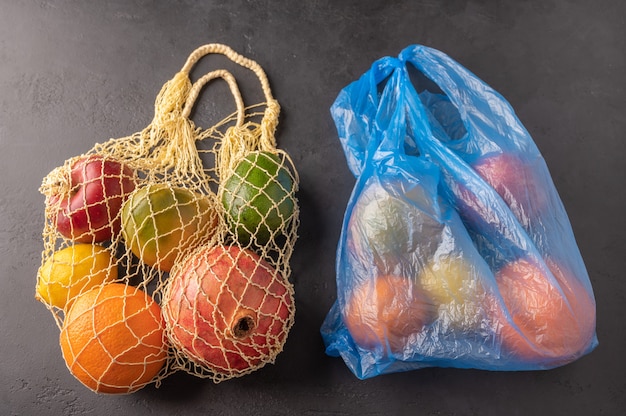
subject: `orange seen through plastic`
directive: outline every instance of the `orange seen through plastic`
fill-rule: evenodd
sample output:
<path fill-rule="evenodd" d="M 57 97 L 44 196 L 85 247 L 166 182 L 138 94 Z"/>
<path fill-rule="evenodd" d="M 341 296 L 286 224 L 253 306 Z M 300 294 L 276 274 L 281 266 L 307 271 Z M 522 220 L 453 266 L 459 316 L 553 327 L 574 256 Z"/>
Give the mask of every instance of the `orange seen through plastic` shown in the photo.
<path fill-rule="evenodd" d="M 590 343 L 594 333 L 595 323 L 595 303 L 583 286 L 573 275 L 566 273 L 562 267 L 551 261 L 546 262 L 558 285 L 553 285 L 541 268 L 532 262 L 522 259 L 507 265 L 496 274 L 496 279 L 505 304 L 515 325 L 505 324 L 502 329 L 503 345 L 515 356 L 524 360 L 539 360 L 543 358 L 559 358 L 568 359 L 581 354 Z"/>
<path fill-rule="evenodd" d="M 402 352 L 409 336 L 419 331 L 430 322 L 434 315 L 434 305 L 412 280 L 401 276 L 387 275 L 382 275 L 373 280 L 368 280 L 356 286 L 348 300 L 345 310 L 344 321 L 354 341 L 363 348 L 374 348 L 388 345 L 392 353 L 398 353 Z"/>
<path fill-rule="evenodd" d="M 71 373 L 87 387 L 97 392 L 114 394 L 134 392 L 150 383 L 163 367 L 166 361 L 167 349 L 164 343 L 164 326 L 160 306 L 146 293 L 134 287 L 119 283 L 110 283 L 84 293 L 77 297 L 65 318 L 60 336 L 60 341 L 63 357 Z"/>

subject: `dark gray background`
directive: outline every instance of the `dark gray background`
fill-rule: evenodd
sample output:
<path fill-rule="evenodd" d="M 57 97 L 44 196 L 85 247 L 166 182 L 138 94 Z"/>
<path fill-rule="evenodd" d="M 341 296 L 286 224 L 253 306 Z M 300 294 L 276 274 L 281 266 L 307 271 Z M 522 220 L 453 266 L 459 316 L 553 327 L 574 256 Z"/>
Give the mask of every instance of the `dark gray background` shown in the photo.
<path fill-rule="evenodd" d="M 622 415 L 625 410 L 626 332 L 624 307 L 626 291 L 625 197 L 626 65 L 626 3 L 621 0 L 459 1 L 146 1 L 0 1 L 0 300 L 0 414 L 47 415 L 205 414 L 366 415 L 408 414 L 431 415 Z M 34 299 L 35 274 L 42 254 L 43 198 L 37 191 L 43 177 L 67 158 L 89 150 L 94 143 L 140 130 L 151 121 L 154 99 L 162 84 L 178 71 L 193 48 L 209 42 L 221 42 L 258 61 L 267 72 L 274 92 L 282 106 L 277 142 L 293 156 L 300 173 L 301 230 L 292 264 L 297 304 L 296 324 L 277 363 L 243 378 L 217 384 L 180 373 L 166 379 L 158 390 L 151 386 L 129 396 L 99 396 L 82 387 L 65 369 L 58 344 L 58 330 L 48 311 Z M 334 254 L 343 212 L 354 181 L 348 171 L 328 110 L 340 89 L 360 76 L 376 58 L 393 54 L 416 42 L 447 52 L 507 98 L 543 153 L 567 210 L 596 292 L 599 347 L 587 357 L 561 368 L 542 372 L 498 373 L 472 370 L 430 369 L 358 381 L 340 360 L 325 356 L 318 328 L 335 297 Z M 219 83 L 206 90 L 193 118 L 202 126 L 219 120 L 234 109 L 225 87 Z M 237 75 L 248 103 L 258 102 L 258 86 L 240 70 Z M 228 64 L 217 58 L 204 61 L 196 74 Z"/>

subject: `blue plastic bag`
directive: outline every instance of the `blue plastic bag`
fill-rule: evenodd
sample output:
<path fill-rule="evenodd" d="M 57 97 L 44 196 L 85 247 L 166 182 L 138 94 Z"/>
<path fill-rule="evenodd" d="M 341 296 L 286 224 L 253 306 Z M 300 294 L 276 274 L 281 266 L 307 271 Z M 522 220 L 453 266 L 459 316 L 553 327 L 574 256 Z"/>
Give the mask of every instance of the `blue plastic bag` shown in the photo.
<path fill-rule="evenodd" d="M 566 364 L 592 351 L 598 343 L 595 331 L 595 301 L 590 281 L 565 211 L 540 152 L 506 100 L 462 66 L 439 51 L 417 45 L 406 48 L 397 58 L 387 57 L 376 61 L 368 72 L 341 91 L 331 110 L 350 169 L 357 180 L 346 210 L 336 257 L 337 300 L 320 328 L 329 356 L 341 356 L 353 373 L 361 380 L 381 374 L 435 366 L 495 370 L 526 370 L 547 369 Z"/>

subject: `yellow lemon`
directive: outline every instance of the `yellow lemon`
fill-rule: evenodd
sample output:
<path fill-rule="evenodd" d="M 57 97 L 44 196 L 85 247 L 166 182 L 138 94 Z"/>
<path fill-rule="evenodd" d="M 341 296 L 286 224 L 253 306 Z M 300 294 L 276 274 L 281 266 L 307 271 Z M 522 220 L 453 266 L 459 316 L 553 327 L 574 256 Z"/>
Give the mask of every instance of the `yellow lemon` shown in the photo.
<path fill-rule="evenodd" d="M 36 290 L 36 298 L 47 305 L 63 309 L 67 307 L 75 297 L 84 291 L 102 283 L 116 280 L 118 275 L 117 265 L 109 250 L 99 245 L 91 244 L 75 244 L 59 250 L 53 253 L 38 270 L 38 280 Z"/>

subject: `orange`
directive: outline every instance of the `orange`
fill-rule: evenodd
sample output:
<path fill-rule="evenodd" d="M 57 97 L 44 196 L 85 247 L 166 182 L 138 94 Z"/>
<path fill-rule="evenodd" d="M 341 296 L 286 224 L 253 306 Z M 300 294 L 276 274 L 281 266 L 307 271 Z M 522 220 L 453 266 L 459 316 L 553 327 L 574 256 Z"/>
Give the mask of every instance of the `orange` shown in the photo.
<path fill-rule="evenodd" d="M 164 341 L 164 323 L 159 305 L 146 293 L 134 287 L 119 283 L 110 283 L 90 290 L 78 296 L 65 317 L 60 336 L 60 341 L 63 357 L 71 373 L 85 386 L 98 393 L 121 394 L 133 392 L 150 383 L 164 366 L 167 356 L 167 347 Z"/>
<path fill-rule="evenodd" d="M 595 303 L 579 281 L 572 275 L 567 274 L 563 268 L 551 262 L 546 263 L 556 279 L 556 286 L 537 264 L 524 258 L 506 266 L 496 274 L 496 279 L 506 307 L 510 314 L 514 325 L 504 324 L 501 331 L 504 346 L 515 356 L 526 361 L 541 361 L 547 359 L 556 359 L 565 362 L 581 355 L 591 342 L 595 327 Z"/>
<path fill-rule="evenodd" d="M 432 321 L 434 314 L 434 306 L 431 300 L 427 298 L 413 281 L 402 276 L 388 275 L 381 275 L 372 280 L 368 280 L 356 284 L 351 295 L 348 299 L 344 313 L 344 322 L 355 343 L 363 348 L 370 349 L 382 348 L 401 355 L 410 337 L 416 334 Z"/>

